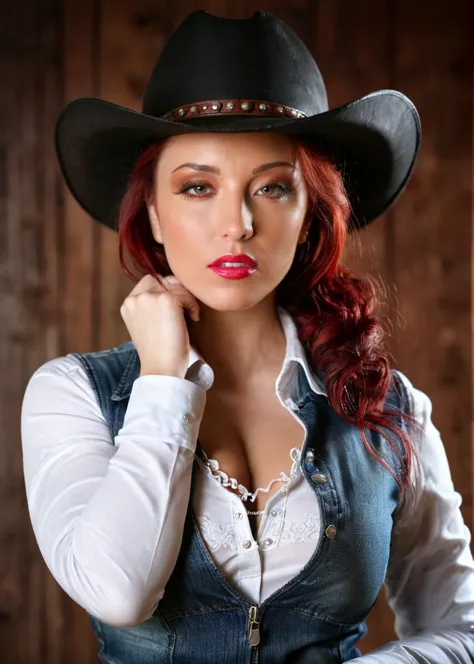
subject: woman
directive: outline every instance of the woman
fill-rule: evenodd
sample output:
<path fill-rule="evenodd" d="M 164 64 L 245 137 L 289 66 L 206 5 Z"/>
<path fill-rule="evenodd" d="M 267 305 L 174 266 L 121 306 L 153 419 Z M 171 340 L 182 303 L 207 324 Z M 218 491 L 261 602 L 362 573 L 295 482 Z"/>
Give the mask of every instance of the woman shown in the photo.
<path fill-rule="evenodd" d="M 369 279 L 352 274 L 340 261 L 347 231 L 370 222 L 392 203 L 409 179 L 419 146 L 419 118 L 409 99 L 394 91 L 377 92 L 328 112 L 324 84 L 314 60 L 295 34 L 273 15 L 258 13 L 246 21 L 223 20 L 198 11 L 183 22 L 159 58 L 145 94 L 142 114 L 98 100 L 79 100 L 66 107 L 57 125 L 57 152 L 69 187 L 83 207 L 100 222 L 119 229 L 121 260 L 130 277 L 129 259 L 142 275 L 120 309 L 132 341 L 111 350 L 71 355 L 48 362 L 33 375 L 25 394 L 22 417 L 25 480 L 32 525 L 45 561 L 61 587 L 88 612 L 99 639 L 101 660 L 110 664 L 277 662 L 310 663 L 474 662 L 474 566 L 443 446 L 431 419 L 431 402 L 404 375 L 390 369 L 384 354 L 382 326 L 374 310 L 377 297 Z M 362 657 L 355 644 L 365 633 L 365 619 L 385 581 L 400 640 Z"/>

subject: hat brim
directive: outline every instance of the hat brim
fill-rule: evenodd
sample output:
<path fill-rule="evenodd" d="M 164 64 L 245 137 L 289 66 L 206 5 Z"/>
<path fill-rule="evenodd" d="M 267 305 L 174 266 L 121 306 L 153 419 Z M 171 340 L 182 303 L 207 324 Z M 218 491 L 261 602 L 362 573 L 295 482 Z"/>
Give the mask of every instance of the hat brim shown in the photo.
<path fill-rule="evenodd" d="M 96 220 L 116 230 L 118 210 L 136 159 L 142 150 L 152 142 L 175 135 L 205 132 L 273 132 L 308 136 L 341 168 L 352 207 L 350 230 L 361 228 L 380 215 L 394 202 L 406 185 L 412 172 L 420 146 L 421 136 L 421 124 L 416 108 L 406 96 L 396 90 L 380 90 L 318 115 L 298 119 L 233 116 L 208 117 L 197 120 L 177 122 L 154 117 L 97 98 L 80 98 L 68 104 L 58 118 L 55 133 L 55 145 L 60 166 L 68 187 L 79 204 Z"/>

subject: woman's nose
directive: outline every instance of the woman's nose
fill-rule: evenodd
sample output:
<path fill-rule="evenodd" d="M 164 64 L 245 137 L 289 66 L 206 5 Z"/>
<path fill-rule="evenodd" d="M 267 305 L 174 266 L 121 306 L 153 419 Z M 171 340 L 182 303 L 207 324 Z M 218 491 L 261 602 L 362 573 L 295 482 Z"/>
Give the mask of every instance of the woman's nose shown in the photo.
<path fill-rule="evenodd" d="M 243 238 L 248 239 L 254 234 L 253 221 L 253 214 L 245 199 L 236 196 L 234 200 L 225 199 L 218 214 L 220 218 L 218 223 L 219 233 L 222 237 L 228 237 L 234 240 L 238 240 Z"/>

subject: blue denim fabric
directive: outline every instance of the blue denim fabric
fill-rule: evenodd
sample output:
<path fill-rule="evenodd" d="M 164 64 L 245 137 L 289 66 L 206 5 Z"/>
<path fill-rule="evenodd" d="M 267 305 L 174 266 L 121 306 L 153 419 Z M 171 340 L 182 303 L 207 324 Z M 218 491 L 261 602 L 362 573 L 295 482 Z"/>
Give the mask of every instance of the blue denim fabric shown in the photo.
<path fill-rule="evenodd" d="M 301 366 L 292 397 L 298 408 L 297 415 L 308 428 L 301 463 L 304 477 L 315 493 L 320 505 L 323 531 L 319 544 L 308 564 L 293 578 L 258 607 L 260 642 L 258 646 L 250 645 L 248 636 L 250 604 L 217 569 L 199 532 L 190 504 L 180 554 L 164 595 L 152 617 L 137 626 L 120 628 L 111 626 L 89 616 L 100 642 L 100 659 L 106 664 L 201 664 L 215 662 L 222 664 L 250 663 L 269 664 L 333 664 L 347 661 L 360 655 L 356 643 L 367 632 L 364 620 L 374 603 L 384 581 L 389 555 L 393 515 L 399 502 L 399 489 L 394 477 L 366 452 L 357 429 L 343 421 L 331 408 L 327 399 L 311 390 L 303 370 Z M 86 354 L 76 354 L 87 371 L 113 440 L 122 426 L 133 383 L 139 374 L 139 359 L 132 342 L 110 350 Z M 400 381 L 394 380 L 386 406 L 403 412 L 406 408 L 407 396 Z M 391 463 L 395 463 L 390 447 L 381 435 L 366 431 L 375 447 Z"/>

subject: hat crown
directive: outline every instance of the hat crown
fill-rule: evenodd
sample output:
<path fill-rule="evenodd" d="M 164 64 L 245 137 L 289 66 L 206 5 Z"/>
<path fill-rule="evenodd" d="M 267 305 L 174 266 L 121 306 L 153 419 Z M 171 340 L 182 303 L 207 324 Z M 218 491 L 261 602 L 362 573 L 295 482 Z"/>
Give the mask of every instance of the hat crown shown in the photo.
<path fill-rule="evenodd" d="M 271 13 L 257 12 L 249 19 L 227 19 L 214 16 L 201 10 L 190 14 L 181 24 L 168 41 L 154 67 L 143 100 L 143 113 L 157 117 L 163 115 L 171 110 L 183 105 L 218 99 L 250 99 L 267 101 L 285 105 L 309 115 L 315 115 L 328 110 L 327 94 L 322 76 L 314 59 L 304 44 L 291 28 Z"/>

